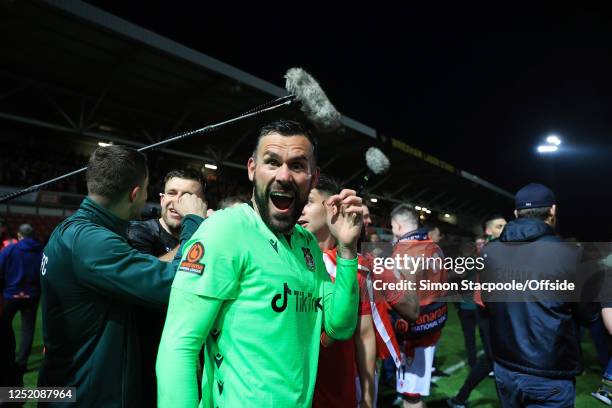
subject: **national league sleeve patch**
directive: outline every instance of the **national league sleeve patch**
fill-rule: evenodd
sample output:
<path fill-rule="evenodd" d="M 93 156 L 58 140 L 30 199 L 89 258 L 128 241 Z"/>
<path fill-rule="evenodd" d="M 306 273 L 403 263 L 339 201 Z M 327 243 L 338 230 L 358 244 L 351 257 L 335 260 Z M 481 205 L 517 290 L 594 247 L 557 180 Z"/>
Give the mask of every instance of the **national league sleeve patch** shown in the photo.
<path fill-rule="evenodd" d="M 200 262 L 204 255 L 204 247 L 200 242 L 196 242 L 190 249 L 186 257 L 186 259 L 181 262 L 178 269 L 179 272 L 186 272 L 193 273 L 198 275 L 202 275 L 204 268 L 204 264 Z"/>

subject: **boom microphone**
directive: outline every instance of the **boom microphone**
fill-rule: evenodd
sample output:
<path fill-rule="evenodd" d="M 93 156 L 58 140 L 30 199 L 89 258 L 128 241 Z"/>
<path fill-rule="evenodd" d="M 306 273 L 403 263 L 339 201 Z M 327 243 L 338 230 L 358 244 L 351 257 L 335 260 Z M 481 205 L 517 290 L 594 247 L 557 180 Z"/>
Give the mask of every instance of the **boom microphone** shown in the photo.
<path fill-rule="evenodd" d="M 320 131 L 332 131 L 341 126 L 341 116 L 329 100 L 323 90 L 313 77 L 301 68 L 290 68 L 285 75 L 286 81 L 286 88 L 289 93 L 295 95 L 296 99 L 301 104 L 301 109 L 309 120 L 312 121 L 316 128 Z"/>
<path fill-rule="evenodd" d="M 373 175 L 379 176 L 385 174 L 389 170 L 390 166 L 390 161 L 383 152 L 379 149 L 375 147 L 370 147 L 366 152 L 365 157 L 368 170 L 367 171 L 358 190 L 358 195 L 362 196 L 365 191 L 368 182 L 369 182 Z"/>
<path fill-rule="evenodd" d="M 294 103 L 299 103 L 300 108 L 319 131 L 332 131 L 341 126 L 341 116 L 328 99 L 325 93 L 313 77 L 301 68 L 290 68 L 286 74 L 286 89 L 289 94 L 258 106 L 240 115 L 222 122 L 197 129 L 177 134 L 159 142 L 139 148 L 138 151 L 142 152 L 161 147 L 176 141 L 192 136 L 212 132 L 231 124 Z M 85 171 L 88 168 L 84 167 L 44 182 L 0 197 L 0 204 L 29 193 L 37 191 L 49 185 Z"/>

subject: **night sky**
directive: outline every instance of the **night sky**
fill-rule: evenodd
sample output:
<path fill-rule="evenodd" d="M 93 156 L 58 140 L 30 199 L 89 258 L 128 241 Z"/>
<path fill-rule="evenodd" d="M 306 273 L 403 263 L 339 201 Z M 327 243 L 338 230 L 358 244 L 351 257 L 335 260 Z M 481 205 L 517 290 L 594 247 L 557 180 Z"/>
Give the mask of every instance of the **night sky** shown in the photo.
<path fill-rule="evenodd" d="M 337 8 L 290 10 L 254 8 L 242 9 L 234 1 L 225 9 L 196 8 L 192 3 L 166 3 L 162 5 L 139 3 L 90 1 L 91 4 L 278 85 L 283 86 L 282 76 L 288 67 L 301 66 L 318 79 L 332 101 L 341 112 L 390 136 L 404 140 L 410 144 L 512 192 L 531 181 L 542 182 L 552 187 L 558 196 L 561 233 L 587 241 L 608 240 L 612 237 L 612 218 L 610 214 L 612 145 L 612 12 L 599 8 L 519 7 L 508 2 L 508 8 L 449 8 L 437 2 L 427 7 L 410 5 L 397 8 Z M 543 157 L 535 152 L 536 145 L 553 132 L 563 140 L 562 149 L 554 156 Z"/>

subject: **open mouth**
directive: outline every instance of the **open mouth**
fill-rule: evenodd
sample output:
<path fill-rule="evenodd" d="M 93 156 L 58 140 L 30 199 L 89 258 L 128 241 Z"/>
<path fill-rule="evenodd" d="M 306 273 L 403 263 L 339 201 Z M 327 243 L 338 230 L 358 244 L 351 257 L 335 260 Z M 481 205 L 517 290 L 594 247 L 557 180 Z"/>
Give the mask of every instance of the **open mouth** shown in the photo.
<path fill-rule="evenodd" d="M 280 192 L 276 191 L 270 193 L 270 199 L 275 208 L 279 210 L 284 212 L 289 210 L 292 206 L 295 200 L 293 192 Z"/>

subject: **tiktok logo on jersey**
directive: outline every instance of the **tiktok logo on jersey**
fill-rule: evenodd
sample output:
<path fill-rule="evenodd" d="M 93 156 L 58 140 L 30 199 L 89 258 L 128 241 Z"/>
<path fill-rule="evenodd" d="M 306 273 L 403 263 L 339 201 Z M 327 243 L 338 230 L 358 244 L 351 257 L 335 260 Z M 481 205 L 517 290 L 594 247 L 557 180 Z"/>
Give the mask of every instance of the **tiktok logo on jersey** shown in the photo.
<path fill-rule="evenodd" d="M 314 297 L 313 293 L 308 293 L 303 291 L 293 290 L 289 288 L 288 283 L 283 283 L 283 293 L 276 294 L 271 301 L 271 306 L 274 311 L 278 313 L 284 312 L 292 299 L 295 304 L 295 312 L 301 313 L 306 312 L 317 312 L 317 310 L 323 310 L 321 302 L 323 298 L 319 297 Z"/>

